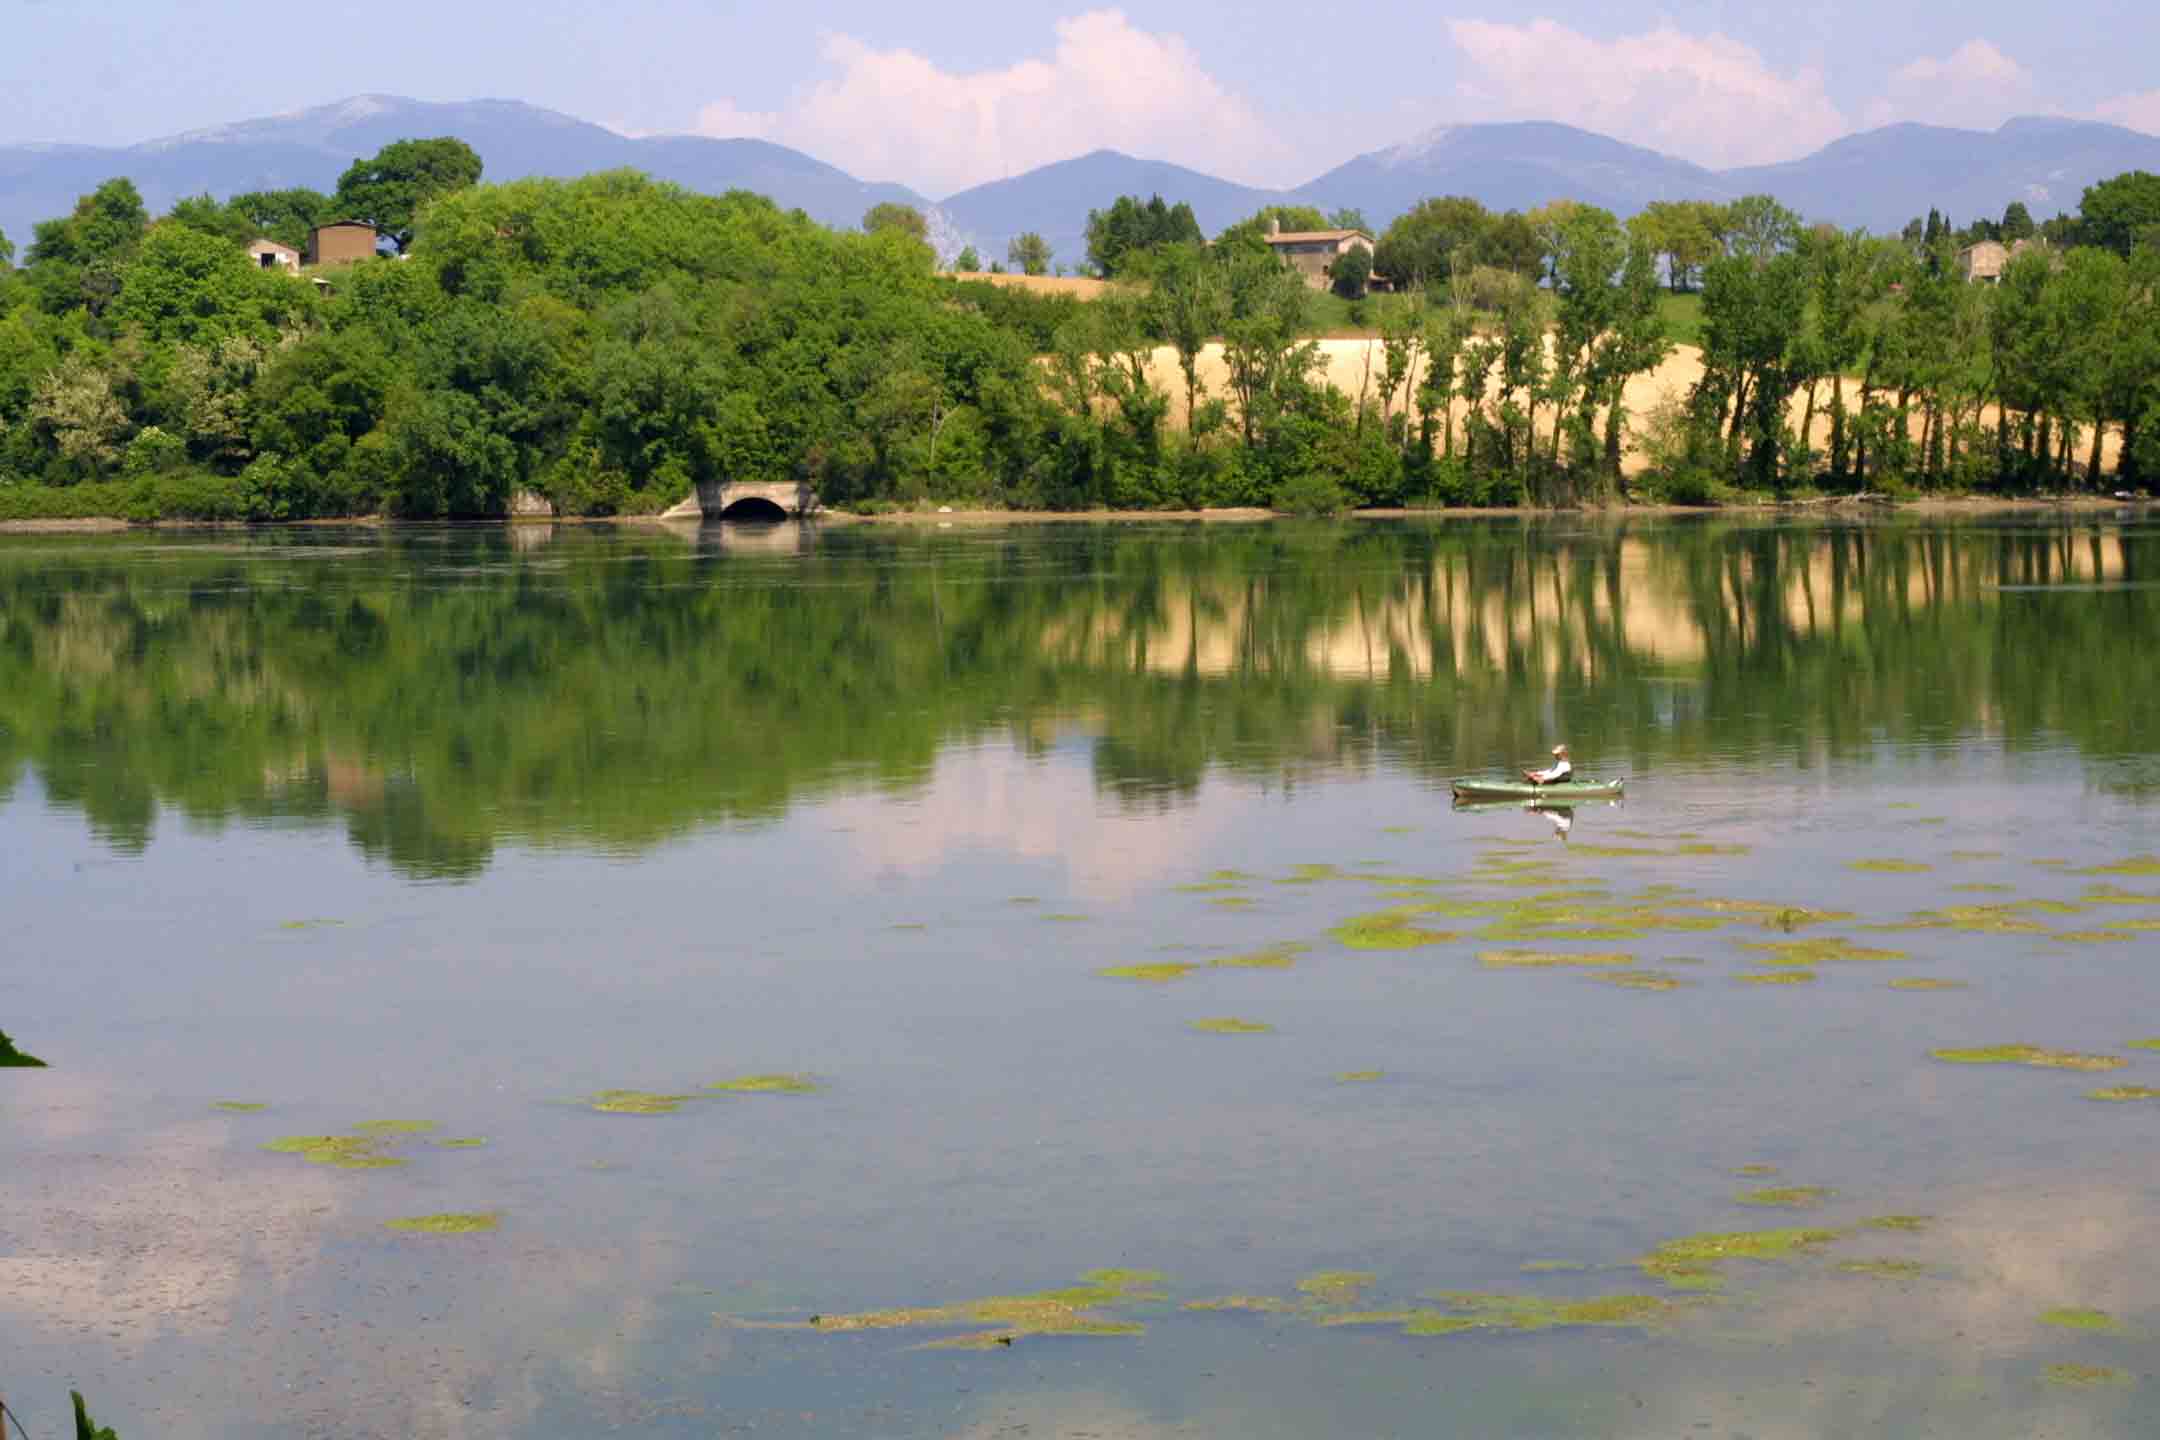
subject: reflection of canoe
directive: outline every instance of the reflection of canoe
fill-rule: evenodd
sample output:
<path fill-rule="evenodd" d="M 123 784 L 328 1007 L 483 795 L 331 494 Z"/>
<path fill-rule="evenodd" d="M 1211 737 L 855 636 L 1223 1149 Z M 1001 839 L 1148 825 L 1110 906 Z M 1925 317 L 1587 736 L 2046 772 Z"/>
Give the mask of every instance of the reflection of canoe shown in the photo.
<path fill-rule="evenodd" d="M 1556 806 L 1622 798 L 1624 781 L 1598 782 L 1577 782 L 1541 786 L 1519 781 L 1486 781 L 1471 779 L 1459 779 L 1454 782 L 1453 793 L 1457 800 L 1484 801 L 1534 801 L 1545 805 Z"/>
<path fill-rule="evenodd" d="M 1457 797 L 1452 808 L 1458 814 L 1493 814 L 1503 812 L 1557 814 L 1571 816 L 1579 802 L 1571 800 L 1558 803 L 1547 803 L 1534 800 L 1494 800 Z"/>

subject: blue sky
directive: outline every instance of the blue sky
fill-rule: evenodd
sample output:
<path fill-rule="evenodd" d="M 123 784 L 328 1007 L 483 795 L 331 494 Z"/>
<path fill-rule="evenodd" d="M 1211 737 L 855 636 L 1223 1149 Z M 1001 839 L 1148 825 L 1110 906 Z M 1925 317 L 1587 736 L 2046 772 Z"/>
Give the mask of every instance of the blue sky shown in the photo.
<path fill-rule="evenodd" d="M 934 195 L 1106 145 L 1258 183 L 1298 183 L 1347 158 L 1449 123 L 1504 118 L 1563 119 L 1714 165 L 1789 159 L 1851 130 L 1904 119 L 1990 128 L 2013 113 L 2088 114 L 2160 133 L 2160 6 L 2108 0 L 1824 1 L 1755 6 L 1702 0 L 1655 9 L 1543 0 L 1524 8 L 1365 0 L 1348 26 L 1305 0 L 1190 0 L 1104 8 L 1023 0 L 974 7 L 837 0 L 802 7 L 693 0 L 478 0 L 354 10 L 332 22 L 323 10 L 211 0 L 0 0 L 0 143 L 39 140 L 118 144 L 376 91 L 442 100 L 487 96 L 525 99 L 632 132 L 750 134 L 797 146 L 866 178 L 900 180 Z"/>

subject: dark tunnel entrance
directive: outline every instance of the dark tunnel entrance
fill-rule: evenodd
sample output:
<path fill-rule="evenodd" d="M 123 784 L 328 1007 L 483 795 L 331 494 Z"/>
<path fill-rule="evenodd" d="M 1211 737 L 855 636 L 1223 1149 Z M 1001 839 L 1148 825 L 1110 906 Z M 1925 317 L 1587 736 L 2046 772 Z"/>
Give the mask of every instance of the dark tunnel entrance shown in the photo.
<path fill-rule="evenodd" d="M 723 510 L 718 518 L 724 522 L 759 524 L 781 523 L 790 517 L 781 506 L 770 500 L 762 497 L 745 497 L 730 504 Z"/>

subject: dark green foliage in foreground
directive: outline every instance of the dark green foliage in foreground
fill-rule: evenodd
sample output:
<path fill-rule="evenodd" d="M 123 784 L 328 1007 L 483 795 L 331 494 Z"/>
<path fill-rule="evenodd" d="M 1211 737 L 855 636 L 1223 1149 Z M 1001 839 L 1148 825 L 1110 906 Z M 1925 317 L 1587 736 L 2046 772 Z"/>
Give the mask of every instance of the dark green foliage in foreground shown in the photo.
<path fill-rule="evenodd" d="M 88 1414 L 84 1398 L 80 1392 L 70 1391 L 74 1415 L 76 1440 L 118 1440 L 116 1432 L 108 1427 L 97 1427 Z"/>
<path fill-rule="evenodd" d="M 5 1031 L 0 1031 L 0 1068 L 45 1068 L 45 1062 L 17 1050 Z"/>

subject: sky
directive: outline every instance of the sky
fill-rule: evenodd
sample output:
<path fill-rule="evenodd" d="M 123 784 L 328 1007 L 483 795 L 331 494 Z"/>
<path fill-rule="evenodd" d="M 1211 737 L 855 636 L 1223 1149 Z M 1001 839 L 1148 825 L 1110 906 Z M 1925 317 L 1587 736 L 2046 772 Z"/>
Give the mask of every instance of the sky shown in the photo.
<path fill-rule="evenodd" d="M 332 12 L 217 0 L 0 0 L 0 140 L 122 144 L 377 92 L 431 100 L 518 98 L 632 133 L 762 137 L 806 151 L 865 179 L 899 181 L 935 198 L 1104 146 L 1261 185 L 1299 185 L 1347 159 L 1449 124 L 1506 119 L 1558 119 L 1716 167 L 1797 158 L 1846 133 L 1903 120 L 1991 129 L 2014 114 L 2061 114 L 2105 119 L 2160 134 L 2160 6 L 2112 0 L 1796 0 L 1777 6 L 1686 0 L 1656 8 L 1565 0 L 1465 7 L 1422 0 L 1367 0 L 1343 13 L 1302 0 L 1191 0 L 1091 8 L 1082 0 L 1009 0 L 977 7 L 840 0 L 797 6 L 696 0 L 481 0 Z"/>

